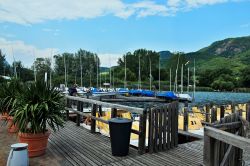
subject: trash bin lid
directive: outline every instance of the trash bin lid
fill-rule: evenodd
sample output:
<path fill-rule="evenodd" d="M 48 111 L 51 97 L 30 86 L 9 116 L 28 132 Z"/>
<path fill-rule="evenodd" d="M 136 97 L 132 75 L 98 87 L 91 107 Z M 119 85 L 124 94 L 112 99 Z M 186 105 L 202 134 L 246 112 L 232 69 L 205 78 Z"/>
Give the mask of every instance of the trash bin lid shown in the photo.
<path fill-rule="evenodd" d="M 123 118 L 112 118 L 108 120 L 108 122 L 115 123 L 130 123 L 133 121 L 131 119 Z"/>
<path fill-rule="evenodd" d="M 16 149 L 23 148 L 21 149 L 26 148 L 28 147 L 28 144 L 26 143 L 15 143 L 17 144 L 13 144 L 12 143 L 11 148 Z"/>

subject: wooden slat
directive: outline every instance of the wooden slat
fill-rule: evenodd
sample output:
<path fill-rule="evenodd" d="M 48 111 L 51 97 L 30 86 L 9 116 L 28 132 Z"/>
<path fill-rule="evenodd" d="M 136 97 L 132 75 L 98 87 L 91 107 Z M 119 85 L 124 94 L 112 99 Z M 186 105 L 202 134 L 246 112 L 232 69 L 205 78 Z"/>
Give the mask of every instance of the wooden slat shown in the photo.
<path fill-rule="evenodd" d="M 85 98 L 78 97 L 72 96 L 64 96 L 68 99 L 77 101 L 81 101 L 87 103 L 101 105 L 105 107 L 115 108 L 125 110 L 129 112 L 137 113 L 138 114 L 142 114 L 143 112 L 143 108 L 131 107 L 123 105 L 110 103 L 104 102 L 99 101 Z"/>
<path fill-rule="evenodd" d="M 175 102 L 175 128 L 174 126 L 175 130 L 175 141 L 174 146 L 177 147 L 178 145 L 178 114 L 179 116 L 178 107 L 179 107 L 178 102 Z"/>
<path fill-rule="evenodd" d="M 147 109 L 144 109 L 143 114 L 140 115 L 139 130 L 140 134 L 139 135 L 138 150 L 139 154 L 141 154 L 145 153 L 145 148 L 146 134 L 146 130 L 147 114 Z"/>
<path fill-rule="evenodd" d="M 244 150 L 250 150 L 250 140 L 240 136 L 237 136 L 231 133 L 226 132 L 221 130 L 216 129 L 211 127 L 205 126 L 204 131 L 207 136 L 212 137 L 218 140 L 225 142 L 234 146 L 240 148 Z"/>
<path fill-rule="evenodd" d="M 167 150 L 167 140 L 166 136 L 167 132 L 167 115 L 168 107 L 164 107 L 163 110 L 163 150 Z"/>
<path fill-rule="evenodd" d="M 159 110 L 158 114 L 159 112 L 159 151 L 162 151 L 163 147 L 162 149 L 162 138 L 163 140 L 162 136 L 164 134 L 165 136 L 165 133 L 163 133 L 163 118 L 162 120 L 163 113 L 163 109 L 165 108 L 160 107 Z"/>
<path fill-rule="evenodd" d="M 210 109 L 208 103 L 206 106 L 206 113 L 205 120 L 206 122 L 210 122 L 209 113 L 210 115 Z"/>
<path fill-rule="evenodd" d="M 171 121 L 172 111 L 171 106 L 168 106 L 168 110 L 167 123 L 167 148 L 170 149 L 171 147 L 171 125 L 172 119 Z"/>
<path fill-rule="evenodd" d="M 151 108 L 149 112 L 149 134 L 148 143 L 149 153 L 153 153 L 154 141 L 154 118 L 155 120 L 154 115 L 154 110 Z"/>
<path fill-rule="evenodd" d="M 154 130 L 154 152 L 158 152 L 158 109 L 155 109 L 154 112 L 155 119 Z"/>
<path fill-rule="evenodd" d="M 171 120 L 171 141 L 170 145 L 172 149 L 175 145 L 174 140 L 175 142 L 175 127 L 174 129 L 175 125 L 175 110 L 176 112 L 174 105 L 172 104 L 170 105 L 171 109 L 171 118 L 170 116 Z"/>

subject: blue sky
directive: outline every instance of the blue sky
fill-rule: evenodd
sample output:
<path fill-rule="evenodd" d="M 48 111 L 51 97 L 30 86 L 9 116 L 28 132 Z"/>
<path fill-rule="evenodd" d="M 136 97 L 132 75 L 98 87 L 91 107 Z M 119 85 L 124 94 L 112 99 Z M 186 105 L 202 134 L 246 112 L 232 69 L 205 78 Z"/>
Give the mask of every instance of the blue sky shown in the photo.
<path fill-rule="evenodd" d="M 15 60 L 21 60 L 25 66 L 30 67 L 33 62 L 35 57 L 50 57 L 53 53 L 75 52 L 80 48 L 98 53 L 101 59 L 102 66 L 106 66 L 115 65 L 118 58 L 128 51 L 133 51 L 139 48 L 151 49 L 157 51 L 167 50 L 174 51 L 183 51 L 185 52 L 196 51 L 203 47 L 207 46 L 217 40 L 221 40 L 229 37 L 250 36 L 250 0 L 161 0 L 157 1 L 149 0 L 134 1 L 130 0 L 71 0 L 70 3 L 66 0 L 45 0 L 41 1 L 23 0 L 18 1 L 10 0 L 0 1 L 0 48 L 6 54 L 6 58 L 11 64 L 14 54 Z"/>

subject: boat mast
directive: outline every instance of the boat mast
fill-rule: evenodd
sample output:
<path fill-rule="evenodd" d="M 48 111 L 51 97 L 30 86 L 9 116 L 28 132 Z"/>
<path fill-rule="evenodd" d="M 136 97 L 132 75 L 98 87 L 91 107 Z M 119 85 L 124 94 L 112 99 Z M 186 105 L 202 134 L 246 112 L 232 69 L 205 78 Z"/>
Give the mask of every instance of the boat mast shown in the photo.
<path fill-rule="evenodd" d="M 124 83 L 124 88 L 128 87 L 127 86 L 127 80 L 126 82 L 127 78 L 126 67 L 126 54 L 124 57 L 125 68 L 125 72 Z"/>
<path fill-rule="evenodd" d="M 51 54 L 50 63 L 50 83 L 49 81 L 50 85 L 50 88 L 52 88 L 52 69 L 53 57 L 52 59 L 53 54 L 53 50 L 51 50 Z"/>
<path fill-rule="evenodd" d="M 181 93 L 183 93 L 183 65 L 182 63 L 181 74 Z"/>
<path fill-rule="evenodd" d="M 34 70 L 33 68 L 34 72 L 34 80 L 36 83 L 36 57 L 33 49 L 34 62 Z"/>
<path fill-rule="evenodd" d="M 187 92 L 189 92 L 189 66 L 188 68 L 188 83 L 187 88 Z"/>
<path fill-rule="evenodd" d="M 195 99 L 195 91 L 196 85 L 195 80 L 196 82 L 195 71 L 196 71 L 195 68 L 195 58 L 194 61 L 194 71 L 193 84 L 193 102 Z"/>
<path fill-rule="evenodd" d="M 14 56 L 13 46 L 12 48 L 12 52 L 13 60 L 14 74 L 14 75 L 17 80 L 17 73 L 16 68 L 16 64 Z"/>
<path fill-rule="evenodd" d="M 178 84 L 177 80 L 178 76 L 178 69 L 179 63 L 180 53 L 178 56 L 178 60 L 176 70 L 175 80 L 175 84 L 174 91 L 177 92 L 178 90 Z"/>
<path fill-rule="evenodd" d="M 115 85 L 114 80 L 115 76 L 114 78 L 115 72 L 115 68 L 113 68 L 113 87 L 115 90 Z"/>
<path fill-rule="evenodd" d="M 112 73 L 111 64 L 111 60 L 109 56 L 110 68 L 109 72 L 110 74 L 109 73 L 110 79 L 110 88 L 112 88 L 112 78 L 111 73 L 112 75 L 111 71 Z"/>
<path fill-rule="evenodd" d="M 172 90 L 171 87 L 171 67 L 170 70 L 170 92 Z"/>
<path fill-rule="evenodd" d="M 81 52 L 78 53 L 80 53 L 79 57 L 80 55 L 80 67 L 81 77 L 80 75 L 81 79 L 81 88 L 83 86 L 83 82 L 82 77 L 83 79 L 82 74 L 83 74 L 82 71 L 83 68 L 82 63 L 82 59 Z"/>
<path fill-rule="evenodd" d="M 161 74 L 160 69 L 161 71 L 160 60 L 160 55 L 159 58 L 159 92 L 161 88 L 161 82 L 160 84 L 161 79 L 160 78 Z"/>
<path fill-rule="evenodd" d="M 97 66 L 96 72 L 97 70 L 97 80 L 96 85 L 98 89 L 99 79 L 99 73 L 98 75 L 99 69 L 99 64 L 98 66 L 99 62 L 98 64 L 98 58 L 96 54 L 96 66 L 97 64 L 96 68 Z"/>
<path fill-rule="evenodd" d="M 65 87 L 67 87 L 67 70 L 66 65 L 65 54 L 64 56 L 64 61 L 65 75 Z"/>
<path fill-rule="evenodd" d="M 139 56 L 139 72 L 138 85 L 138 89 L 141 89 L 141 85 L 140 87 L 141 81 L 141 77 L 140 64 L 140 53 Z"/>
<path fill-rule="evenodd" d="M 149 55 L 150 70 L 150 92 L 151 90 L 152 84 L 152 80 L 151 77 L 152 79 L 151 70 L 151 59 Z"/>

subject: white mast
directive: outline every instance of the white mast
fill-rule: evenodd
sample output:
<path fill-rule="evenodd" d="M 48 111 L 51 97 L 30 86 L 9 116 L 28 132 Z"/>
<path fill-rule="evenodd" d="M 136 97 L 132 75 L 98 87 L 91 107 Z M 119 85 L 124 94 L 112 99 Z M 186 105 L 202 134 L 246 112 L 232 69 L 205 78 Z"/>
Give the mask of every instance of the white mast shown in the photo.
<path fill-rule="evenodd" d="M 83 75 L 82 71 L 83 67 L 82 66 L 82 60 L 81 51 L 79 51 L 80 55 L 79 54 L 80 58 L 80 71 L 81 77 L 80 75 L 81 81 L 81 88 L 83 86 L 82 73 Z"/>
<path fill-rule="evenodd" d="M 109 56 L 110 67 L 109 74 L 110 72 L 109 76 L 110 74 L 110 88 L 112 88 L 112 78 L 111 73 L 112 75 L 111 71 L 112 73 L 111 69 L 112 71 L 111 66 L 111 60 Z"/>
<path fill-rule="evenodd" d="M 161 71 L 160 61 L 160 55 L 159 58 L 159 92 L 161 88 L 161 82 L 160 84 L 161 78 L 160 80 L 161 73 L 160 69 Z"/>
<path fill-rule="evenodd" d="M 183 65 L 182 63 L 181 74 L 181 93 L 183 93 Z"/>
<path fill-rule="evenodd" d="M 34 80 L 36 83 L 36 57 L 33 49 L 34 62 Z"/>
<path fill-rule="evenodd" d="M 175 87 L 174 91 L 177 92 L 178 90 L 178 84 L 177 80 L 178 76 L 178 69 L 179 63 L 180 53 L 178 56 L 178 60 L 176 70 L 175 81 L 175 85 L 174 89 Z"/>
<path fill-rule="evenodd" d="M 141 89 L 141 84 L 140 86 L 141 82 L 141 77 L 140 64 L 140 53 L 139 56 L 139 72 L 138 85 L 138 89 Z"/>
<path fill-rule="evenodd" d="M 96 58 L 97 70 L 97 80 L 96 85 L 98 89 L 99 79 L 99 74 L 98 73 L 99 71 L 98 58 L 96 54 Z"/>
<path fill-rule="evenodd" d="M 12 52 L 13 60 L 14 74 L 14 75 L 17 80 L 17 73 L 16 68 L 16 64 L 14 56 L 13 46 L 12 48 Z"/>
<path fill-rule="evenodd" d="M 187 88 L 187 92 L 189 92 L 189 66 L 188 68 L 188 83 Z"/>
<path fill-rule="evenodd" d="M 115 68 L 113 68 L 113 88 L 115 89 L 114 77 L 115 73 Z"/>
<path fill-rule="evenodd" d="M 51 54 L 50 63 L 50 83 L 49 81 L 50 85 L 50 88 L 52 88 L 52 69 L 53 57 L 52 59 L 53 54 L 53 50 L 51 50 Z"/>
<path fill-rule="evenodd" d="M 171 80 L 172 82 L 171 77 L 171 67 L 170 69 L 170 92 L 172 90 L 171 85 Z"/>
<path fill-rule="evenodd" d="M 151 58 L 149 56 L 150 69 L 150 92 L 151 90 L 152 84 L 152 80 L 151 67 Z"/>
<path fill-rule="evenodd" d="M 196 85 L 195 80 L 196 82 L 195 73 L 195 58 L 194 61 L 194 71 L 193 84 L 193 102 L 195 99 L 195 91 Z"/>
<path fill-rule="evenodd" d="M 127 78 L 126 67 L 126 54 L 124 57 L 125 68 L 125 72 L 124 83 L 124 88 L 128 87 L 127 86 L 127 80 L 126 82 Z"/>
<path fill-rule="evenodd" d="M 64 61 L 65 75 L 65 87 L 67 87 L 67 70 L 66 65 L 65 54 L 64 56 Z"/>

